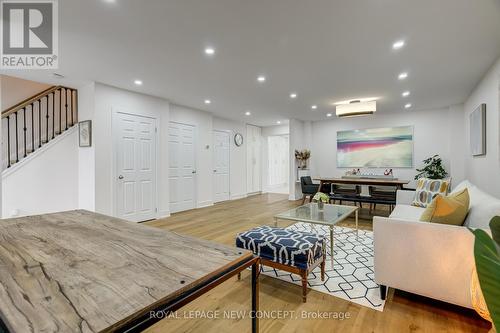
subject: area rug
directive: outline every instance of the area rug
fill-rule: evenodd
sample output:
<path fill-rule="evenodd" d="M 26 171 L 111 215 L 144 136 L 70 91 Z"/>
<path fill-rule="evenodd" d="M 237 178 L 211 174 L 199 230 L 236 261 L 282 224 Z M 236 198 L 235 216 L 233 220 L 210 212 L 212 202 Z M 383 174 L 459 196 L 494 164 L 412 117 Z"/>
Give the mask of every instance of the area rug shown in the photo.
<path fill-rule="evenodd" d="M 373 251 L 373 231 L 359 230 L 357 239 L 354 229 L 334 226 L 334 253 L 333 270 L 330 252 L 330 234 L 328 226 L 312 225 L 308 223 L 299 222 L 286 228 L 289 229 L 308 232 L 313 232 L 324 235 L 327 239 L 327 254 L 325 272 L 325 281 L 321 281 L 320 267 L 318 267 L 309 275 L 308 280 L 309 287 L 314 290 L 383 312 L 385 302 L 380 297 L 378 285 L 374 282 Z M 301 285 L 300 276 L 265 266 L 261 269 L 263 274 L 296 284 Z"/>

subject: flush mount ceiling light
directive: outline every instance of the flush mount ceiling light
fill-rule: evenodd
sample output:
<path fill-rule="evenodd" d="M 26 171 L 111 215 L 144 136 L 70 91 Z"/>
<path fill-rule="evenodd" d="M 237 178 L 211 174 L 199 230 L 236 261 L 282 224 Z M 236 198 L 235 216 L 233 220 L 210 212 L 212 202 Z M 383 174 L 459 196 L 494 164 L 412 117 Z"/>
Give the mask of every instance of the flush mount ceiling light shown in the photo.
<path fill-rule="evenodd" d="M 331 117 L 332 115 L 332 113 L 327 113 L 326 115 L 327 117 Z"/>
<path fill-rule="evenodd" d="M 290 98 L 295 99 L 297 96 L 297 94 L 295 93 L 291 93 L 290 96 Z"/>
<path fill-rule="evenodd" d="M 281 121 L 280 121 L 275 122 L 279 125 L 280 123 L 281 125 Z"/>
<path fill-rule="evenodd" d="M 316 110 L 318 108 L 317 105 L 313 105 L 312 104 L 311 109 Z"/>
<path fill-rule="evenodd" d="M 257 77 L 257 81 L 262 83 L 266 81 L 266 77 L 262 75 L 261 75 Z"/>
<path fill-rule="evenodd" d="M 245 114 L 246 116 L 250 116 L 251 114 L 251 112 L 250 111 L 246 111 Z"/>
<path fill-rule="evenodd" d="M 140 80 L 136 79 L 135 81 L 134 79 L 134 84 L 139 86 L 143 84 L 142 80 Z"/>
<path fill-rule="evenodd" d="M 412 104 L 411 103 L 407 103 L 407 105 L 406 103 L 404 107 L 407 109 L 411 108 L 412 106 Z"/>
<path fill-rule="evenodd" d="M 207 99 L 203 102 L 208 105 L 209 104 L 211 104 L 211 100 Z"/>
<path fill-rule="evenodd" d="M 402 97 L 408 97 L 410 95 L 410 91 L 406 91 L 402 93 Z"/>
<path fill-rule="evenodd" d="M 407 72 L 403 72 L 399 74 L 398 77 L 399 80 L 403 80 L 407 78 L 408 77 L 408 73 Z"/>
<path fill-rule="evenodd" d="M 405 41 L 403 40 L 399 40 L 395 42 L 394 42 L 392 46 L 392 47 L 394 50 L 398 50 L 404 47 L 405 45 Z"/>
<path fill-rule="evenodd" d="M 215 53 L 215 49 L 211 47 L 206 47 L 204 51 L 206 55 L 214 55 Z"/>
<path fill-rule="evenodd" d="M 367 115 L 374 114 L 376 111 L 376 102 L 375 100 L 363 102 L 359 100 L 354 100 L 347 104 L 341 104 L 336 106 L 336 115 L 339 117 L 347 117 Z"/>

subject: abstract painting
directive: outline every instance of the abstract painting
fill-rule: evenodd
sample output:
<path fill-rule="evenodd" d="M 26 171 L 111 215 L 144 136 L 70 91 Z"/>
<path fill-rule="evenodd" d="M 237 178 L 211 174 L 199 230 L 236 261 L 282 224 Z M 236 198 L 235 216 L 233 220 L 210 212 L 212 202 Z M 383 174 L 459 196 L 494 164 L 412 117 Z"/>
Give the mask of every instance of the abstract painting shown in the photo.
<path fill-rule="evenodd" d="M 369 168 L 385 168 L 390 167 L 411 168 L 413 165 L 413 126 L 402 127 L 380 128 L 342 131 L 337 132 L 337 166 L 343 168 L 360 168 L 364 167 Z"/>

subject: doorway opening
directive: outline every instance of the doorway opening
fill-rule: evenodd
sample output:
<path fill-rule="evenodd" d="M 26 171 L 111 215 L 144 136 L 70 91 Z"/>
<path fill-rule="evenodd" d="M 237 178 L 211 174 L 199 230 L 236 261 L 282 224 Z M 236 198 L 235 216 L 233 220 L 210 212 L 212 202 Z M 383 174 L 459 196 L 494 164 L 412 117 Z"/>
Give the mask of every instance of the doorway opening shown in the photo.
<path fill-rule="evenodd" d="M 267 141 L 268 149 L 268 163 L 267 192 L 272 193 L 276 193 L 289 194 L 289 134 L 283 135 L 269 136 Z"/>

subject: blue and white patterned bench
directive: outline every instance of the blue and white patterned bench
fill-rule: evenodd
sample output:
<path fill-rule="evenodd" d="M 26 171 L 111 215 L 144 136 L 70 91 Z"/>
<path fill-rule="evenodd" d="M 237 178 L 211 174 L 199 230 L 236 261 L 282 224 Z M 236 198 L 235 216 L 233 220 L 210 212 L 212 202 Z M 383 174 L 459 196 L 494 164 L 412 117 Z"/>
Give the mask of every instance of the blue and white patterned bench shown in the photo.
<path fill-rule="evenodd" d="M 325 237 L 320 235 L 266 226 L 262 226 L 239 234 L 236 238 L 236 246 L 245 249 L 250 250 L 261 258 L 261 264 L 296 274 L 300 275 L 302 279 L 303 295 L 303 301 L 306 302 L 307 288 L 307 278 L 310 272 L 319 265 L 321 265 L 321 279 L 324 280 L 325 268 Z"/>

